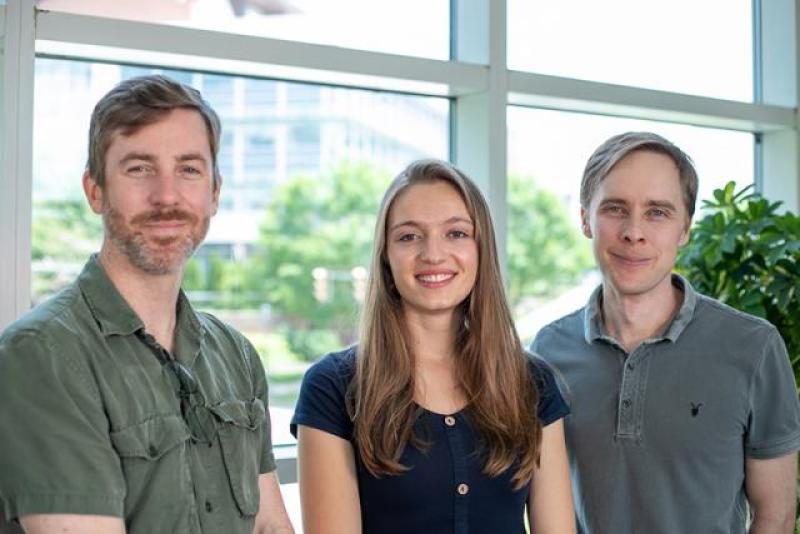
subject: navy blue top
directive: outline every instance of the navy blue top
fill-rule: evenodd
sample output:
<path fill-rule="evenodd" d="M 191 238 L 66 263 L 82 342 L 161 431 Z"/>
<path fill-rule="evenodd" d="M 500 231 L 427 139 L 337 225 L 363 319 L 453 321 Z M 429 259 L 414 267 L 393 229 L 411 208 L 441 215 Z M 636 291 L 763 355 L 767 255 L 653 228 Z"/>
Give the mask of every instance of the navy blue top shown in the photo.
<path fill-rule="evenodd" d="M 370 474 L 356 453 L 356 464 L 363 530 L 364 534 L 453 533 L 457 534 L 478 533 L 506 534 L 525 533 L 524 512 L 530 489 L 529 483 L 519 490 L 513 489 L 514 466 L 494 479 L 483 474 L 485 458 L 465 410 L 448 416 L 422 409 L 420 418 L 415 423 L 414 431 L 430 445 L 423 451 L 411 445 L 406 446 L 399 461 L 410 470 L 400 475 L 386 475 L 378 479 Z M 291 425 L 291 433 L 296 436 L 298 425 L 304 425 L 330 433 L 352 442 L 354 426 L 346 411 L 345 394 L 355 372 L 355 347 L 329 354 L 313 365 L 305 374 Z M 569 409 L 558 389 L 551 368 L 539 358 L 530 356 L 530 368 L 539 389 L 538 417 L 545 426 L 569 414 Z"/>

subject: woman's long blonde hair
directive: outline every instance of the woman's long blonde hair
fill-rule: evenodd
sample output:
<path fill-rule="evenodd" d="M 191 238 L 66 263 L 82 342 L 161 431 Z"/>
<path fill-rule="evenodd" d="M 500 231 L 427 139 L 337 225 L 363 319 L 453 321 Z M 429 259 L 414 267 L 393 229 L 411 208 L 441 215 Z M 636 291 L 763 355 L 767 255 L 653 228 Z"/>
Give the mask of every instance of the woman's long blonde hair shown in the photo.
<path fill-rule="evenodd" d="M 453 186 L 460 194 L 473 221 L 479 258 L 476 280 L 471 293 L 460 306 L 462 317 L 456 339 L 456 378 L 468 401 L 465 411 L 479 436 L 486 458 L 484 473 L 494 478 L 515 465 L 514 486 L 520 488 L 530 481 L 538 461 L 542 427 L 537 417 L 538 391 L 534 383 L 505 298 L 492 221 L 486 201 L 477 186 L 465 175 L 449 163 L 436 160 L 420 160 L 411 164 L 391 182 L 383 198 L 376 223 L 370 273 L 361 318 L 355 375 L 348 391 L 348 411 L 354 423 L 354 437 L 357 449 L 366 468 L 375 476 L 403 473 L 408 468 L 400 463 L 399 458 L 406 444 L 425 447 L 422 437 L 414 435 L 413 427 L 422 410 L 414 401 L 415 381 L 414 355 L 409 343 L 405 326 L 401 299 L 394 284 L 387 258 L 387 221 L 393 202 L 401 192 L 417 184 L 443 181 Z"/>

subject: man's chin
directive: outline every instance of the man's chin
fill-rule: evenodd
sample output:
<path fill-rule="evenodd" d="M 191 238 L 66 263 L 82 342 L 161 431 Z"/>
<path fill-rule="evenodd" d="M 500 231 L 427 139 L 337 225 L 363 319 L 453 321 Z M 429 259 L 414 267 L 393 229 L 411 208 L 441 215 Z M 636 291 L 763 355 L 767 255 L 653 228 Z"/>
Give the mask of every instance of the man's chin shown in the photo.
<path fill-rule="evenodd" d="M 184 248 L 180 250 L 164 251 L 149 251 L 128 258 L 132 265 L 144 273 L 151 275 L 165 275 L 180 274 L 194 249 L 188 250 Z"/>
<path fill-rule="evenodd" d="M 204 236 L 206 232 L 199 232 L 199 235 L 182 233 L 178 235 L 168 236 L 154 236 L 143 233 L 118 231 L 110 233 L 110 240 L 121 254 L 133 268 L 145 274 L 161 276 L 179 274 L 194 251 L 198 247 L 202 240 L 199 236 Z"/>
<path fill-rule="evenodd" d="M 184 262 L 177 263 L 175 262 L 160 262 L 150 261 L 144 262 L 138 261 L 132 263 L 135 267 L 146 274 L 156 276 L 163 276 L 176 274 L 181 272 Z"/>

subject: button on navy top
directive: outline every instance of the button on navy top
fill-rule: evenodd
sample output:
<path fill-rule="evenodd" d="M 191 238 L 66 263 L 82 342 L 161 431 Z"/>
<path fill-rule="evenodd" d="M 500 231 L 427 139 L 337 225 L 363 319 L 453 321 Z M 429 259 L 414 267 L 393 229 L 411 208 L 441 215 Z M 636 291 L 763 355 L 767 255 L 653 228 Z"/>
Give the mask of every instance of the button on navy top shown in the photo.
<path fill-rule="evenodd" d="M 450 533 L 459 534 L 476 533 L 507 534 L 524 533 L 524 512 L 531 485 L 515 490 L 511 481 L 514 467 L 493 479 L 482 473 L 485 462 L 476 434 L 465 411 L 454 414 L 439 414 L 422 409 L 414 431 L 429 444 L 425 451 L 407 445 L 399 461 L 411 469 L 400 475 L 386 475 L 378 479 L 370 474 L 356 453 L 357 477 L 364 534 Z M 352 441 L 353 425 L 348 416 L 345 403 L 345 394 L 355 371 L 355 349 L 351 348 L 327 355 L 309 369 L 304 378 L 291 426 L 292 433 L 296 435 L 298 424 L 312 427 Z M 556 385 L 552 370 L 540 359 L 531 356 L 529 366 L 539 389 L 538 417 L 545 426 L 565 416 L 569 410 Z"/>

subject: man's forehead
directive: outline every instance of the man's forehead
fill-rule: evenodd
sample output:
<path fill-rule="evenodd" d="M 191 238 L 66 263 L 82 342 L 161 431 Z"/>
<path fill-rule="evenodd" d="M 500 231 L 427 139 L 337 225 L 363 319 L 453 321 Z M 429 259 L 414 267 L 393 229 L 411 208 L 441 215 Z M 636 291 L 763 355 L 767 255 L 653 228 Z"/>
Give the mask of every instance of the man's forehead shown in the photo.
<path fill-rule="evenodd" d="M 211 159 L 211 149 L 207 126 L 199 113 L 191 110 L 197 119 L 197 125 L 192 124 L 195 120 L 186 116 L 177 119 L 170 114 L 158 120 L 135 128 L 127 127 L 121 127 L 116 129 L 110 134 L 109 152 L 122 151 L 121 158 L 130 153 L 136 153 L 149 156 L 153 159 L 166 150 L 182 154 L 198 154 L 205 159 Z M 178 135 L 169 130 L 179 130 Z"/>
<path fill-rule="evenodd" d="M 683 193 L 679 177 L 676 172 L 675 176 L 663 175 L 617 175 L 610 173 L 599 183 L 591 202 L 596 205 L 611 203 L 631 204 L 683 206 Z"/>
<path fill-rule="evenodd" d="M 189 108 L 177 108 L 165 112 L 150 119 L 140 124 L 124 124 L 114 129 L 111 133 L 111 139 L 126 138 L 136 137 L 144 131 L 154 130 L 171 126 L 179 127 L 184 130 L 187 134 L 195 135 L 202 134 L 206 139 L 210 132 L 207 123 L 199 111 Z"/>

